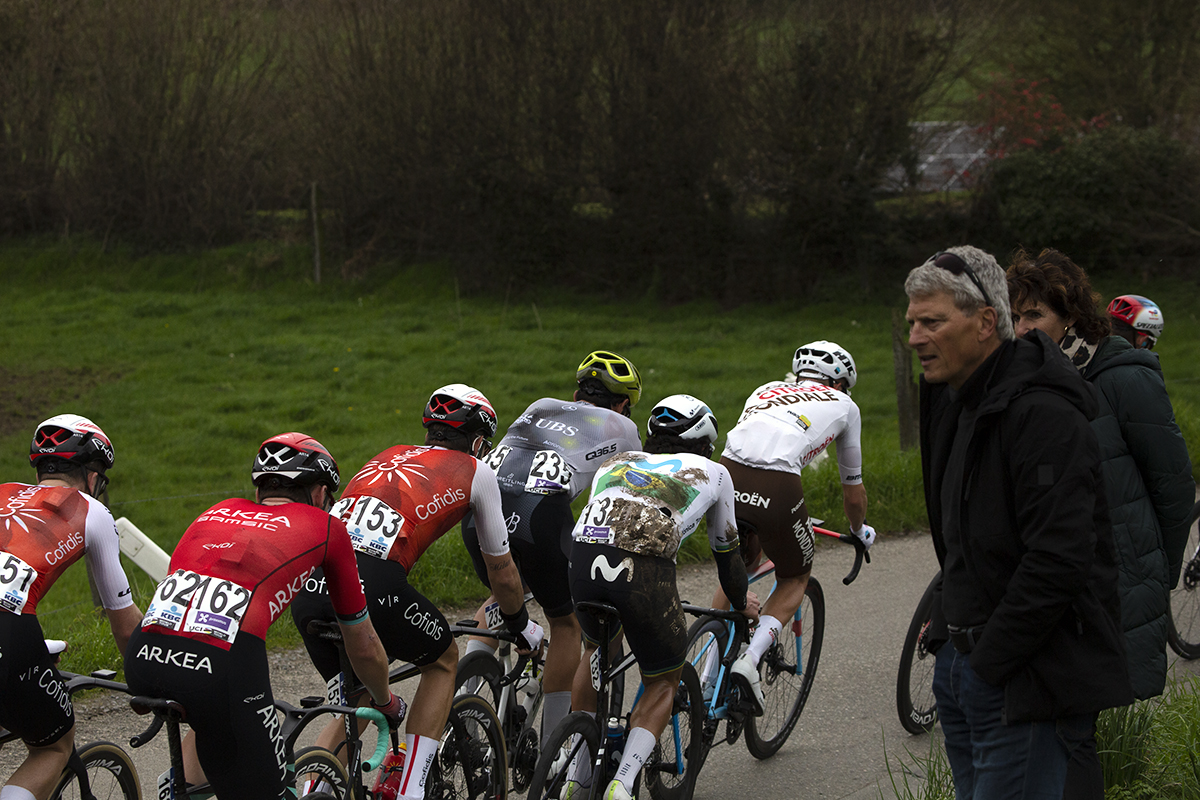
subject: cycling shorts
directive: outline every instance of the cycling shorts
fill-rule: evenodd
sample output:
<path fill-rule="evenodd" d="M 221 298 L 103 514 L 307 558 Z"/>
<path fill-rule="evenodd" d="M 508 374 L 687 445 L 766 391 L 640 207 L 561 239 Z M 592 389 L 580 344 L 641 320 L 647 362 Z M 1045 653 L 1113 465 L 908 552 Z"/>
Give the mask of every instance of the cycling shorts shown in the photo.
<path fill-rule="evenodd" d="M 356 553 L 360 578 L 363 584 L 372 623 L 390 660 L 403 660 L 421 667 L 436 662 L 454 641 L 446 619 L 434 604 L 408 583 L 404 567 L 399 562 L 383 560 L 363 553 Z M 291 606 L 293 619 L 299 630 L 312 662 L 327 682 L 341 671 L 337 645 L 309 634 L 307 630 L 308 621 L 314 619 L 337 621 L 325 584 L 323 573 L 319 568 L 306 582 L 305 587 Z"/>
<path fill-rule="evenodd" d="M 565 493 L 545 495 L 524 492 L 516 493 L 501 493 L 503 512 L 508 523 L 510 551 L 525 583 L 548 617 L 562 617 L 572 613 L 573 607 L 568 577 L 569 551 L 574 521 L 569 498 Z M 478 541 L 473 513 L 463 519 L 462 530 L 463 539 L 481 581 L 490 588 L 490 582 Z"/>
<path fill-rule="evenodd" d="M 757 536 L 760 549 L 775 563 L 777 576 L 783 578 L 802 577 L 811 572 L 815 548 L 813 528 L 804 499 L 801 477 L 794 473 L 750 467 L 724 457 L 719 462 L 729 470 L 735 489 L 735 514 L 743 544 L 743 554 L 756 552 L 753 537 Z"/>
<path fill-rule="evenodd" d="M 686 657 L 687 638 L 685 621 L 676 586 L 676 565 L 671 559 L 637 554 L 608 545 L 574 542 L 570 570 L 572 594 L 576 602 L 590 601 L 610 604 L 618 610 L 628 646 L 635 656 L 643 675 L 652 676 L 668 673 L 681 667 Z M 584 637 L 590 647 L 599 643 L 601 624 L 591 612 L 576 611 Z"/>
<path fill-rule="evenodd" d="M 238 635 L 229 651 L 205 642 L 152 629 L 138 630 L 132 635 L 125 656 L 126 677 L 131 693 L 174 700 L 185 706 L 188 724 L 195 731 L 198 758 L 217 796 L 224 800 L 254 800 L 289 797 L 287 764 L 280 717 L 274 707 L 264 640 L 249 634 Z"/>
<path fill-rule="evenodd" d="M 15 614 L 0 610 L 0 686 L 6 687 L 0 693 L 0 725 L 21 737 L 31 747 L 44 747 L 54 744 L 71 730 L 76 722 L 69 694 L 44 643 L 43 632 L 35 614 Z"/>

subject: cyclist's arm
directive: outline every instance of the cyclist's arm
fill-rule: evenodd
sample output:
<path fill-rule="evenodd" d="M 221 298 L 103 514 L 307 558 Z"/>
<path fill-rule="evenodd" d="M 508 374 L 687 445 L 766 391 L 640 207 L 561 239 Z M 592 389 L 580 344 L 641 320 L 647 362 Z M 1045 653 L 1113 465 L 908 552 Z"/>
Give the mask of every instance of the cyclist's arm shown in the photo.
<path fill-rule="evenodd" d="M 744 564 L 738 552 L 738 537 L 734 509 L 734 489 L 732 480 L 727 469 L 718 463 L 709 466 L 710 484 L 716 492 L 716 498 L 706 513 L 706 525 L 710 544 L 717 567 L 720 584 L 733 609 L 741 611 L 746 610 L 748 582 Z"/>
<path fill-rule="evenodd" d="M 507 627 L 515 632 L 524 630 L 531 624 L 525 607 L 524 590 L 519 572 L 509 551 L 508 532 L 503 513 L 500 494 L 495 474 L 487 464 L 479 462 L 472 483 L 470 503 L 474 512 L 482 558 L 487 569 L 492 591 L 498 602 Z M 541 629 L 536 626 L 536 638 L 540 641 Z"/>
<path fill-rule="evenodd" d="M 843 493 L 844 511 L 852 531 L 859 531 L 865 522 L 867 507 L 867 497 L 863 480 L 863 464 L 861 444 L 861 415 L 857 406 L 850 403 L 845 428 L 837 438 L 837 457 Z"/>
<path fill-rule="evenodd" d="M 843 484 L 842 488 L 843 492 L 844 511 L 852 531 L 856 531 L 862 528 L 866 518 L 867 502 L 867 497 L 864 484 Z"/>
<path fill-rule="evenodd" d="M 129 639 L 137 628 L 141 625 L 143 615 L 136 605 L 132 604 L 121 609 L 115 610 L 106 610 L 107 616 L 111 631 L 120 653 L 124 654 Z"/>
<path fill-rule="evenodd" d="M 331 601 L 338 621 L 347 655 L 355 671 L 377 705 L 385 705 L 391 696 L 387 673 L 388 657 L 368 615 L 366 601 L 357 570 L 357 563 L 352 544 L 344 524 L 340 519 L 329 516 L 325 558 L 322 564 Z"/>
<path fill-rule="evenodd" d="M 389 702 L 391 694 L 388 678 L 388 657 L 369 617 L 364 617 L 361 621 L 351 624 L 339 620 L 339 625 L 347 655 L 350 660 L 355 672 L 377 705 L 382 706 Z"/>
<path fill-rule="evenodd" d="M 89 505 L 85 528 L 85 558 L 92 572 L 102 604 L 106 611 L 111 631 L 120 653 L 124 654 L 125 648 L 131 635 L 141 623 L 142 613 L 134 603 L 130 586 L 120 562 L 119 536 L 110 513 L 98 500 L 88 497 Z"/>

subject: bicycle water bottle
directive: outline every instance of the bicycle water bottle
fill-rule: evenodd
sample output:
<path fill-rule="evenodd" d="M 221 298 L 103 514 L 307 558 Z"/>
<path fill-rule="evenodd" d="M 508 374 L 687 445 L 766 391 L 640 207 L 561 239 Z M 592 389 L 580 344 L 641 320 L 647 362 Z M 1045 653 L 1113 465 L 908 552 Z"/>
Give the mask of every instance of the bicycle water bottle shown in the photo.
<path fill-rule="evenodd" d="M 389 751 L 380 767 L 371 791 L 373 796 L 377 800 L 393 800 L 397 797 L 403 773 L 406 756 L 406 743 L 400 742 L 398 752 Z"/>
<path fill-rule="evenodd" d="M 607 748 L 610 758 L 610 762 L 614 765 L 619 765 L 621 760 L 622 754 L 624 734 L 624 730 L 621 725 L 620 719 L 616 717 L 609 717 L 607 727 L 607 735 L 608 743 Z"/>

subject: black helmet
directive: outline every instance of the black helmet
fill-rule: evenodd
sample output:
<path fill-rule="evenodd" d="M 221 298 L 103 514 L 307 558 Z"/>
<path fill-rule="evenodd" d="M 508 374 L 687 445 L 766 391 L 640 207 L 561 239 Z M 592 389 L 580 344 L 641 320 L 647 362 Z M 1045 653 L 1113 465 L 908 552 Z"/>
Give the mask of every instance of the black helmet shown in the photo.
<path fill-rule="evenodd" d="M 476 436 L 481 436 L 490 441 L 497 432 L 497 416 L 491 404 L 481 392 L 464 384 L 451 384 L 440 388 L 431 395 L 424 410 L 423 425 L 428 428 L 437 423 L 445 424 L 459 431 L 472 439 Z"/>
<path fill-rule="evenodd" d="M 326 448 L 313 438 L 303 433 L 291 432 L 271 437 L 262 443 L 255 458 L 252 470 L 252 481 L 257 486 L 272 475 L 281 476 L 297 484 L 306 487 L 323 483 L 332 494 L 336 492 L 340 484 L 340 474 L 335 460 Z"/>
<path fill-rule="evenodd" d="M 95 471 L 102 473 L 113 466 L 115 455 L 111 442 L 101 429 L 87 418 L 72 414 L 63 414 L 48 419 L 36 427 L 30 449 L 30 462 L 35 469 L 39 469 L 39 463 L 46 459 L 60 459 L 72 465 L 86 466 Z"/>

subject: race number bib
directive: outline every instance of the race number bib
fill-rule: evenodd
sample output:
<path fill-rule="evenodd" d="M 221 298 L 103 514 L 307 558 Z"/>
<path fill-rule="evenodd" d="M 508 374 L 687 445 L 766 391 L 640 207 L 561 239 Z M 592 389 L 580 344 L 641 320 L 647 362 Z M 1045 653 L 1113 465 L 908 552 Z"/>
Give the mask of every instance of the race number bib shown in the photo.
<path fill-rule="evenodd" d="M 499 601 L 493 601 L 484 608 L 485 625 L 488 629 L 495 630 L 500 629 L 504 622 L 500 607 Z"/>
<path fill-rule="evenodd" d="M 483 460 L 493 471 L 498 473 L 502 464 L 509 453 L 513 448 L 509 445 L 501 445 L 486 456 Z"/>
<path fill-rule="evenodd" d="M 0 550 L 0 609 L 20 615 L 29 599 L 31 589 L 38 576 L 36 570 L 17 556 Z"/>
<path fill-rule="evenodd" d="M 535 452 L 525 487 L 526 492 L 546 495 L 566 492 L 570 492 L 572 472 L 569 465 L 564 457 L 555 450 L 542 450 Z"/>
<path fill-rule="evenodd" d="M 404 521 L 402 516 L 388 505 L 377 498 L 368 495 L 341 499 L 329 512 L 342 520 L 346 525 L 355 550 L 380 559 L 386 559 L 392 545 L 402 530 Z"/>
<path fill-rule="evenodd" d="M 180 569 L 170 575 L 159 584 L 143 620 L 143 625 L 152 624 L 187 633 L 198 633 L 231 642 L 235 639 L 251 597 L 251 591 L 230 581 Z"/>
<path fill-rule="evenodd" d="M 587 504 L 581 513 L 573 534 L 573 540 L 584 543 L 612 545 L 614 538 L 614 530 L 608 523 L 608 516 L 612 506 L 611 498 L 595 498 Z"/>

